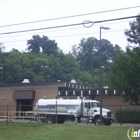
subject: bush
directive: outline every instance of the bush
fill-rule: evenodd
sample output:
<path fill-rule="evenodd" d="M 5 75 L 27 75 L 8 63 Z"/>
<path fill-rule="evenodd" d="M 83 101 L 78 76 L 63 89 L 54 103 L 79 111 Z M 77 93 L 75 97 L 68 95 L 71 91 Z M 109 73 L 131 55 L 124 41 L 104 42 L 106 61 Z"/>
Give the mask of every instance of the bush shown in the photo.
<path fill-rule="evenodd" d="M 117 110 L 115 113 L 116 120 L 121 123 L 140 123 L 140 110 L 129 110 L 123 109 L 125 110 Z"/>

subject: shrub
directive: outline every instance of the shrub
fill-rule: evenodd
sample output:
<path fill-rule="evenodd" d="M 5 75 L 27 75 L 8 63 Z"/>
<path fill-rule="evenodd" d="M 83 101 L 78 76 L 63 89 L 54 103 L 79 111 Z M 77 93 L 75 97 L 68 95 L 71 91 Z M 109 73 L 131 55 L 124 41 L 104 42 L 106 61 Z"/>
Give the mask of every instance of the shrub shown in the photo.
<path fill-rule="evenodd" d="M 123 123 L 140 123 L 140 110 L 129 110 L 123 109 L 125 110 L 118 110 L 115 112 L 115 116 L 117 121 Z"/>

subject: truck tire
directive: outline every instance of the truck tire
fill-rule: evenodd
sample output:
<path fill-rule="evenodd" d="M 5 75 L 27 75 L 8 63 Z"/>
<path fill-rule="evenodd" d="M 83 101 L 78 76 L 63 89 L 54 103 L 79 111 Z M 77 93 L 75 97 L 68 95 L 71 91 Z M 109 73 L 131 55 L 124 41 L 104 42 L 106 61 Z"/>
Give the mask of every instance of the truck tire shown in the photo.
<path fill-rule="evenodd" d="M 55 122 L 55 117 L 52 115 L 48 115 L 50 116 L 47 116 L 46 120 L 48 124 L 51 124 Z"/>
<path fill-rule="evenodd" d="M 93 121 L 93 122 L 95 125 L 99 125 L 100 123 L 100 116 L 96 116 Z"/>
<path fill-rule="evenodd" d="M 108 126 L 112 124 L 111 122 L 107 123 L 103 123 L 106 125 L 108 125 Z"/>
<path fill-rule="evenodd" d="M 64 123 L 66 119 L 66 117 L 64 116 L 58 116 L 57 119 L 57 123 Z"/>
<path fill-rule="evenodd" d="M 41 118 L 40 121 L 43 123 L 45 123 L 45 118 Z"/>
<path fill-rule="evenodd" d="M 112 123 L 111 119 L 110 121 L 106 121 L 108 122 L 104 121 L 104 125 L 108 125 L 108 126 L 112 124 Z"/>

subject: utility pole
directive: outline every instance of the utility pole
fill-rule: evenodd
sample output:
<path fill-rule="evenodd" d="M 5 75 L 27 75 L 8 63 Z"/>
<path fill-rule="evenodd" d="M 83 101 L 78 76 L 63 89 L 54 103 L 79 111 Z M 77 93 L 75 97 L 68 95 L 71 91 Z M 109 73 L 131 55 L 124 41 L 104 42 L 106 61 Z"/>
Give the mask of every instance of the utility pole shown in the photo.
<path fill-rule="evenodd" d="M 103 122 L 102 117 L 102 44 L 101 35 L 101 31 L 102 29 L 107 30 L 111 29 L 108 27 L 101 27 L 100 25 L 100 40 L 99 45 L 100 59 L 100 124 L 104 123 Z"/>

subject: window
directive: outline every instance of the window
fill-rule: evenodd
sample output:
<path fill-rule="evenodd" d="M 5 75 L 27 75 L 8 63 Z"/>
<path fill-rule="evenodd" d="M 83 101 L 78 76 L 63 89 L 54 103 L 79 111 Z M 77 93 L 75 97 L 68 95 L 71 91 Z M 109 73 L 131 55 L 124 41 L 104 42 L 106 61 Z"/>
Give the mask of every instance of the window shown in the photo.
<path fill-rule="evenodd" d="M 97 107 L 99 107 L 100 106 L 98 102 L 91 102 L 91 104 L 92 108 Z"/>
<path fill-rule="evenodd" d="M 86 102 L 85 104 L 85 108 L 91 108 L 90 102 Z"/>

